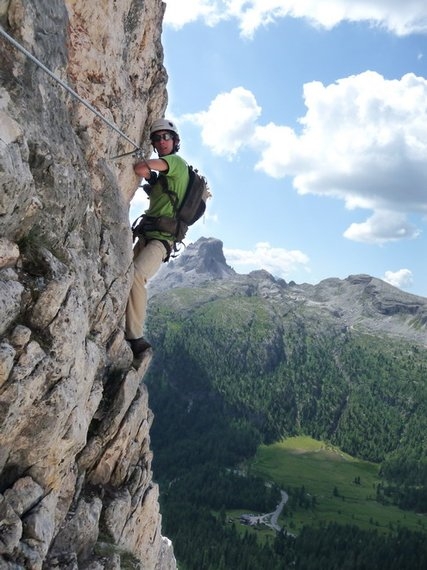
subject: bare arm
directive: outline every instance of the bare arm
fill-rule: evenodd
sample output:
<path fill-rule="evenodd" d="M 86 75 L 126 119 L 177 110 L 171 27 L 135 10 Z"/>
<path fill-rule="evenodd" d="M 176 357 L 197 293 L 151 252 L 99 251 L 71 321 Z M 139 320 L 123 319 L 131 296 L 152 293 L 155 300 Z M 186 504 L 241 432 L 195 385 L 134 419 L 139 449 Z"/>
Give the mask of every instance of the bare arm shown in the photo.
<path fill-rule="evenodd" d="M 134 165 L 134 171 L 137 175 L 146 179 L 150 178 L 151 170 L 155 170 L 161 172 L 165 172 L 169 169 L 167 162 L 160 158 L 156 158 L 152 159 L 149 159 L 145 161 L 140 161 Z"/>

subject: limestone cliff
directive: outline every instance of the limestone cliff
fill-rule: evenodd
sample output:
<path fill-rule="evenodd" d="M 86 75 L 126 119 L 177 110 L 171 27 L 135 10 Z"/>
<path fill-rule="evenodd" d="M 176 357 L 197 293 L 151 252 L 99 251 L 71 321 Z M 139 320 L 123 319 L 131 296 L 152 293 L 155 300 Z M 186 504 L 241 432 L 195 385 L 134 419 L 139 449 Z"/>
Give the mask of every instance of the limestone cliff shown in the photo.
<path fill-rule="evenodd" d="M 133 568 L 168 570 L 176 568 L 171 542 L 162 537 L 157 488 L 151 471 L 150 430 L 152 418 L 143 377 L 151 359 L 149 354 L 138 370 L 132 367 L 132 355 L 124 339 L 123 317 L 132 276 L 131 243 L 127 207 L 137 185 L 130 158 L 112 161 L 109 157 L 132 150 L 132 146 L 2 36 L 0 40 L 0 503 L 0 569 L 104 569 Z M 132 140 L 145 144 L 148 125 L 166 106 L 166 79 L 161 42 L 161 26 L 165 5 L 159 0 L 98 0 L 0 0 L 0 26 Z"/>

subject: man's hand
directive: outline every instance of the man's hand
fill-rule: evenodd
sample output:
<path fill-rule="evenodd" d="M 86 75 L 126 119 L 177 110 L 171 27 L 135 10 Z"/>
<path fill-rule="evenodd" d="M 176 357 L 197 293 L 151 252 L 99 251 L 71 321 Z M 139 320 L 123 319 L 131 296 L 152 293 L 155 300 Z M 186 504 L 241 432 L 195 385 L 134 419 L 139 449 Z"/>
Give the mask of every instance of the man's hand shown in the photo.
<path fill-rule="evenodd" d="M 134 167 L 134 171 L 138 176 L 142 178 L 149 179 L 151 175 L 151 171 L 147 164 L 144 162 L 139 162 L 135 164 L 134 163 L 133 169 Z"/>
<path fill-rule="evenodd" d="M 148 180 L 150 177 L 153 170 L 161 172 L 168 172 L 168 163 L 160 158 L 158 159 L 150 159 L 137 162 L 133 167 L 135 173 L 139 176 L 144 178 Z"/>

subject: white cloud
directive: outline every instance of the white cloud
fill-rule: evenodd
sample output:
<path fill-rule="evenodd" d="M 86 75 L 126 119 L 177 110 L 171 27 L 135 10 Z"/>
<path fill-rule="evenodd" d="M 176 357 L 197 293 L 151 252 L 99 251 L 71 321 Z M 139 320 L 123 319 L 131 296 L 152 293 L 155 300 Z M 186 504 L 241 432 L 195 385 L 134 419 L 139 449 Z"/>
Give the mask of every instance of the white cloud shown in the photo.
<path fill-rule="evenodd" d="M 330 29 L 343 21 L 366 22 L 386 29 L 397 35 L 427 32 L 427 4 L 419 0 L 369 0 L 362 0 L 286 0 L 166 0 L 165 24 L 179 29 L 187 23 L 202 19 L 208 26 L 213 26 L 222 20 L 236 20 L 242 36 L 251 37 L 259 27 L 267 25 L 281 18 L 288 17 L 305 19 L 315 26 Z"/>
<path fill-rule="evenodd" d="M 374 243 L 384 243 L 392 240 L 417 237 L 419 231 L 404 219 L 409 212 L 427 214 L 427 160 L 427 80 L 410 73 L 397 80 L 386 80 L 377 72 L 369 71 L 338 80 L 329 86 L 316 81 L 304 85 L 304 96 L 307 114 L 299 120 L 302 128 L 298 131 L 289 127 L 272 123 L 260 125 L 261 109 L 252 93 L 241 86 L 219 95 L 212 101 L 209 110 L 184 118 L 201 126 L 203 142 L 215 153 L 231 158 L 244 148 L 250 148 L 261 154 L 256 168 L 275 178 L 292 177 L 294 186 L 300 194 L 309 194 L 337 198 L 343 201 L 347 209 L 361 208 L 373 211 L 374 215 L 362 224 L 352 224 L 344 234 L 349 239 Z"/>
<path fill-rule="evenodd" d="M 255 250 L 230 249 L 224 248 L 224 254 L 228 263 L 235 269 L 240 268 L 240 271 L 247 272 L 252 270 L 263 269 L 275 276 L 287 279 L 293 273 L 302 268 L 308 271 L 309 257 L 299 250 L 287 250 L 280 248 L 274 248 L 267 242 L 256 243 Z"/>
<path fill-rule="evenodd" d="M 405 238 L 415 238 L 421 233 L 418 229 L 407 221 L 405 215 L 393 212 L 378 211 L 363 223 L 352 223 L 344 233 L 344 237 L 357 242 L 374 243 L 381 245 L 388 242 L 401 240 Z"/>
<path fill-rule="evenodd" d="M 130 204 L 129 217 L 130 222 L 133 223 L 138 217 L 142 215 L 149 205 L 149 202 L 146 193 L 140 186 L 135 193 Z"/>
<path fill-rule="evenodd" d="M 220 93 L 211 103 L 208 110 L 192 115 L 181 117 L 181 121 L 186 120 L 197 124 L 201 129 L 203 143 L 210 148 L 215 154 L 227 156 L 230 158 L 246 145 L 255 132 L 256 122 L 262 110 L 257 104 L 253 94 L 242 87 L 236 87 L 228 93 Z"/>
<path fill-rule="evenodd" d="M 164 18 L 164 24 L 172 27 L 178 29 L 189 23 L 199 20 L 203 20 L 207 25 L 212 26 L 224 18 L 220 9 L 221 2 L 209 0 L 165 0 L 166 8 Z"/>
<path fill-rule="evenodd" d="M 409 288 L 413 283 L 413 276 L 412 272 L 408 269 L 401 269 L 395 272 L 391 271 L 386 271 L 384 275 L 383 280 L 392 285 L 401 289 Z"/>
<path fill-rule="evenodd" d="M 349 209 L 357 207 L 400 211 L 403 206 L 414 211 L 427 212 L 427 203 L 424 189 L 427 184 L 427 165 L 425 158 L 427 151 L 427 80 L 409 73 L 398 80 L 386 80 L 379 73 L 368 71 L 358 75 L 345 78 L 326 86 L 317 81 L 305 84 L 304 95 L 307 113 L 300 121 L 302 128 L 301 134 L 289 131 L 284 138 L 280 135 L 284 128 L 271 125 L 257 128 L 256 135 L 263 155 L 257 167 L 276 176 L 294 176 L 294 185 L 301 194 L 308 193 L 342 198 Z"/>

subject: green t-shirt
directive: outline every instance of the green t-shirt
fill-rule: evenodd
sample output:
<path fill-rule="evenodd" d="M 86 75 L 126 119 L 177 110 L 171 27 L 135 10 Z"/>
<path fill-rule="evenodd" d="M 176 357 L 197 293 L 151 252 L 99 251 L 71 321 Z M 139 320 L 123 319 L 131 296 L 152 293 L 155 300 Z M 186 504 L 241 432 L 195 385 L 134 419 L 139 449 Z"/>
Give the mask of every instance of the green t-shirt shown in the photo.
<path fill-rule="evenodd" d="M 160 157 L 168 164 L 168 171 L 161 174 L 167 178 L 168 189 L 173 192 L 178 196 L 178 208 L 182 201 L 189 182 L 188 165 L 182 158 L 175 154 Z M 164 192 L 161 182 L 157 181 L 150 193 L 150 198 L 149 207 L 145 212 L 146 216 L 161 217 L 159 216 L 174 217 L 174 210 L 170 196 Z M 147 237 L 166 240 L 172 240 L 173 238 L 170 234 L 158 231 L 147 231 Z"/>

